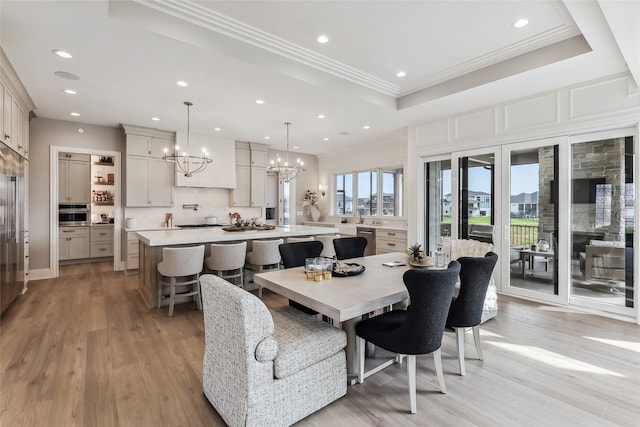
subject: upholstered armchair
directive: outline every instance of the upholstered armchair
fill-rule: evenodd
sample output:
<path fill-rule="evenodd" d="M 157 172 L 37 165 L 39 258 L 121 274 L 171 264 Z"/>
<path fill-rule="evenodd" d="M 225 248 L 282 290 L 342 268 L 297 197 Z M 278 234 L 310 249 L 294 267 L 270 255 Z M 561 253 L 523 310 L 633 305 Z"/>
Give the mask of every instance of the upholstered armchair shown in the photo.
<path fill-rule="evenodd" d="M 288 306 L 269 310 L 263 302 L 254 295 L 227 282 L 219 277 L 208 274 L 201 276 L 205 333 L 205 349 L 203 363 L 203 386 L 204 394 L 226 423 L 230 426 L 278 426 L 291 425 L 344 395 L 347 383 L 345 354 L 346 334 L 341 330 Z"/>
<path fill-rule="evenodd" d="M 488 252 L 493 251 L 493 245 L 490 243 L 464 239 L 451 239 L 451 259 L 456 260 L 461 257 L 484 257 Z M 494 275 L 492 273 L 485 297 L 481 320 L 482 323 L 496 316 L 498 311 L 498 307 L 497 300 L 498 298 Z"/>

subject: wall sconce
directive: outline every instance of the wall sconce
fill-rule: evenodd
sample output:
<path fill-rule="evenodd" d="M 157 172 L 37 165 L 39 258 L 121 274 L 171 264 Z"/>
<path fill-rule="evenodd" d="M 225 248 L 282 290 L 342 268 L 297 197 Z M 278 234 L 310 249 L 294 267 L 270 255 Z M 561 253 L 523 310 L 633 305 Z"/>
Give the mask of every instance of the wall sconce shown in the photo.
<path fill-rule="evenodd" d="M 319 184 L 319 193 L 323 196 L 325 196 L 325 190 L 324 192 L 322 184 Z"/>

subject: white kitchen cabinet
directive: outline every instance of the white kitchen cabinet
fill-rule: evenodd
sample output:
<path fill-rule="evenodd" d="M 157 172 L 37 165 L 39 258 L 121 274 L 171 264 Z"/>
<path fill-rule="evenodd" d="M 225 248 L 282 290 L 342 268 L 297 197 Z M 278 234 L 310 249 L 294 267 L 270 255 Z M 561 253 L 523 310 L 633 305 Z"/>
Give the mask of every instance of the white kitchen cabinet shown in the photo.
<path fill-rule="evenodd" d="M 126 251 L 126 255 L 125 260 L 126 266 L 125 271 L 139 269 L 139 242 L 136 232 L 127 232 Z"/>
<path fill-rule="evenodd" d="M 29 134 L 28 130 L 29 122 L 29 113 L 34 107 L 23 87 L 14 85 L 20 80 L 12 69 L 2 66 L 9 63 L 3 51 L 0 48 L 0 68 L 2 68 L 2 72 L 0 76 L 9 76 L 4 79 L 0 78 L 0 141 L 1 141 L 24 157 L 28 157 Z M 16 79 L 11 79 L 12 75 Z"/>
<path fill-rule="evenodd" d="M 232 206 L 264 207 L 266 202 L 267 164 L 267 146 L 263 144 L 238 142 L 236 144 L 236 188 L 231 191 L 231 202 Z"/>
<path fill-rule="evenodd" d="M 58 182 L 58 196 L 59 204 L 69 204 L 73 203 L 82 204 L 86 204 L 90 203 L 91 190 L 90 189 L 90 155 L 70 153 L 59 153 L 58 166 L 59 177 Z"/>
<path fill-rule="evenodd" d="M 407 243 L 407 233 L 405 230 L 387 229 L 381 229 L 376 230 L 376 253 L 379 254 L 393 252 L 403 252 L 408 248 Z"/>
<path fill-rule="evenodd" d="M 173 150 L 174 140 L 173 133 L 126 125 L 122 125 L 126 133 L 126 207 L 164 207 L 173 205 L 174 170 L 161 158 L 164 154 L 164 149 Z"/>
<path fill-rule="evenodd" d="M 277 174 L 271 173 L 267 173 L 266 182 L 266 191 L 265 208 L 276 208 L 278 205 L 278 178 Z"/>
<path fill-rule="evenodd" d="M 113 226 L 95 226 L 90 228 L 90 254 L 91 258 L 104 257 L 109 257 L 113 256 L 113 245 L 114 231 Z"/>
<path fill-rule="evenodd" d="M 68 260 L 90 258 L 90 238 L 89 227 L 61 227 L 59 230 L 59 260 L 63 261 Z"/>

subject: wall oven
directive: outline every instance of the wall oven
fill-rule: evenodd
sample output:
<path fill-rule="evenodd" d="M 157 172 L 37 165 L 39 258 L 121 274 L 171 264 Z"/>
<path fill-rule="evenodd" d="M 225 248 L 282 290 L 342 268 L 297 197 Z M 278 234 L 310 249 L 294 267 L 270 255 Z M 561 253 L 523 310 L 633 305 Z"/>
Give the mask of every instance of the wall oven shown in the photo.
<path fill-rule="evenodd" d="M 90 215 L 90 206 L 87 204 L 59 204 L 59 226 L 86 226 L 90 225 L 89 219 Z"/>

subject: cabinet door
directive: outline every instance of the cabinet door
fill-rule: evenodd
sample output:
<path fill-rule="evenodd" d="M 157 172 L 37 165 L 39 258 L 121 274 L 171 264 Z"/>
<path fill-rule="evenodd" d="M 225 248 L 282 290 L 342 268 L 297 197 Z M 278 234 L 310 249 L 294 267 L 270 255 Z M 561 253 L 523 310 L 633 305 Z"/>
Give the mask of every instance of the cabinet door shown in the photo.
<path fill-rule="evenodd" d="M 0 135 L 0 141 L 5 141 L 5 134 L 4 129 L 5 117 L 4 119 L 5 113 L 5 107 L 4 103 L 5 91 L 5 87 L 2 81 L 0 79 Z"/>
<path fill-rule="evenodd" d="M 126 203 L 127 207 L 147 207 L 151 205 L 149 190 L 149 157 L 127 156 L 126 177 Z"/>
<path fill-rule="evenodd" d="M 251 165 L 254 167 L 266 167 L 267 165 L 267 151 L 252 149 L 251 154 Z"/>
<path fill-rule="evenodd" d="M 150 156 L 151 152 L 150 145 L 151 147 L 151 137 L 130 134 L 126 136 L 126 152 L 127 156 L 133 155 L 136 156 Z"/>
<path fill-rule="evenodd" d="M 23 150 L 25 158 L 29 159 L 29 111 L 24 110 L 23 113 L 22 120 L 21 124 L 23 129 L 22 136 L 22 140 Z"/>
<path fill-rule="evenodd" d="M 58 184 L 59 204 L 68 203 L 70 202 L 70 198 L 68 192 L 68 161 L 59 161 L 58 166 L 58 173 L 59 175 L 58 180 Z"/>
<path fill-rule="evenodd" d="M 66 236 L 60 236 L 59 239 L 59 260 L 62 261 L 70 259 L 69 256 L 69 240 L 70 238 Z"/>
<path fill-rule="evenodd" d="M 236 166 L 236 189 L 232 190 L 233 198 L 232 202 L 233 206 L 250 206 L 251 178 L 251 168 L 248 166 Z"/>
<path fill-rule="evenodd" d="M 262 167 L 251 167 L 251 207 L 263 207 L 265 204 L 266 187 L 267 175 L 266 168 Z"/>
<path fill-rule="evenodd" d="M 251 164 L 251 151 L 247 148 L 248 149 L 242 148 L 236 148 L 236 165 L 245 166 L 250 166 Z"/>
<path fill-rule="evenodd" d="M 156 138 L 152 138 L 151 143 L 150 156 L 154 158 L 158 158 L 159 159 L 163 157 L 165 153 L 165 148 L 171 154 L 174 150 L 174 141 L 172 140 Z"/>
<path fill-rule="evenodd" d="M 272 208 L 277 207 L 278 201 L 278 179 L 277 175 L 273 174 L 267 174 L 266 191 L 265 207 Z"/>
<path fill-rule="evenodd" d="M 67 176 L 68 186 L 68 196 L 73 203 L 90 203 L 90 196 L 91 192 L 90 187 L 90 166 L 89 162 L 79 161 L 70 161 L 68 164 L 68 172 Z"/>
<path fill-rule="evenodd" d="M 173 205 L 173 188 L 174 184 L 173 180 L 174 176 L 173 169 L 169 168 L 164 160 L 151 158 L 149 161 L 149 175 L 148 179 L 149 185 L 151 206 L 156 206 L 161 207 Z"/>
<path fill-rule="evenodd" d="M 13 141 L 14 137 L 11 133 L 12 131 L 11 127 L 12 121 L 12 117 L 13 97 L 5 87 L 3 91 L 4 96 L 3 103 L 3 139 L 8 146 L 14 147 L 14 143 Z"/>
<path fill-rule="evenodd" d="M 11 110 L 11 125 L 10 138 L 11 144 L 16 151 L 21 152 L 21 148 L 20 147 L 21 143 L 19 134 L 20 110 L 19 105 L 16 99 L 12 97 Z"/>
<path fill-rule="evenodd" d="M 68 241 L 69 245 L 68 249 L 69 259 L 81 259 L 90 257 L 90 249 L 89 240 L 90 240 L 88 235 L 81 236 L 73 236 L 69 238 L 70 240 Z"/>

